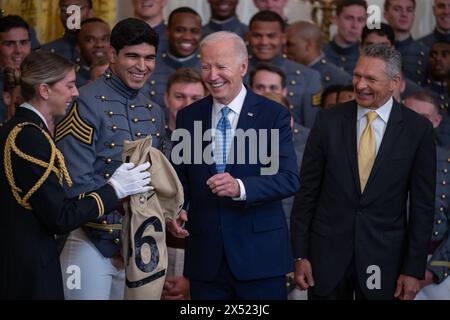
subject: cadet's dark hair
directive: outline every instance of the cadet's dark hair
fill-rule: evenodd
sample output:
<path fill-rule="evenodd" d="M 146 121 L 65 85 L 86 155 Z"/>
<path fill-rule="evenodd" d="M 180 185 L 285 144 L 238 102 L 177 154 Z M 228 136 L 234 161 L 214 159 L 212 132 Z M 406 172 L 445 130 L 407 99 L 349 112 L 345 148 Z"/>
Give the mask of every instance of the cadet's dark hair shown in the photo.
<path fill-rule="evenodd" d="M 366 25 L 362 32 L 361 38 L 361 42 L 363 45 L 366 39 L 370 34 L 375 33 L 380 36 L 386 36 L 388 39 L 391 45 L 394 45 L 395 41 L 395 34 L 391 26 L 385 23 L 380 23 L 380 28 L 369 29 Z"/>
<path fill-rule="evenodd" d="M 340 15 L 344 8 L 349 6 L 356 5 L 361 6 L 365 8 L 366 11 L 367 9 L 367 2 L 364 0 L 338 0 L 336 6 L 336 15 Z"/>
<path fill-rule="evenodd" d="M 125 46 L 140 45 L 138 44 L 146 43 L 150 45 L 155 47 L 155 51 L 156 53 L 158 48 L 159 42 L 159 37 L 157 33 L 145 22 L 139 19 L 133 18 L 128 18 L 118 22 L 114 27 L 111 32 L 111 36 L 110 40 L 111 46 L 115 49 L 117 53 Z"/>
<path fill-rule="evenodd" d="M 265 22 L 278 22 L 282 31 L 284 32 L 286 28 L 286 26 L 285 22 L 281 16 L 275 12 L 268 10 L 264 10 L 257 12 L 251 19 L 249 23 L 249 29 L 251 29 L 253 23 L 258 21 Z"/>
<path fill-rule="evenodd" d="M 337 97 L 340 91 L 344 86 L 342 85 L 330 85 L 323 90 L 321 98 L 321 107 L 324 108 L 325 108 L 324 103 L 325 102 L 327 97 L 332 94 L 335 93 L 336 93 L 336 99 L 337 101 Z"/>
<path fill-rule="evenodd" d="M 75 64 L 69 60 L 57 54 L 42 50 L 38 50 L 31 53 L 25 58 L 20 67 L 20 74 L 21 94 L 25 101 L 28 101 L 36 95 L 36 90 L 35 86 L 41 84 L 45 83 L 51 86 L 52 85 L 61 80 L 66 76 L 68 72 L 75 69 Z"/>
<path fill-rule="evenodd" d="M 286 88 L 287 84 L 286 80 L 286 76 L 284 72 L 279 68 L 278 67 L 271 64 L 264 63 L 260 63 L 255 66 L 255 67 L 250 73 L 250 79 L 249 77 L 250 87 L 253 87 L 254 82 L 254 78 L 259 71 L 266 71 L 271 72 L 277 74 L 281 77 L 281 82 L 282 88 Z"/>
<path fill-rule="evenodd" d="M 168 81 L 166 87 L 166 92 L 170 91 L 171 86 L 177 83 L 201 83 L 204 89 L 204 92 L 207 94 L 208 90 L 203 81 L 200 74 L 197 70 L 190 68 L 179 68 L 173 73 L 169 76 Z"/>
<path fill-rule="evenodd" d="M 106 24 L 109 28 L 109 24 L 102 19 L 97 17 L 93 17 L 89 18 L 81 22 L 80 26 L 82 27 L 84 25 L 89 23 L 93 23 L 97 22 Z"/>
<path fill-rule="evenodd" d="M 385 0 L 384 5 L 384 10 L 386 11 L 388 10 L 390 5 L 391 5 L 391 0 Z M 413 4 L 414 10 L 416 7 L 416 1 L 414 0 L 410 0 Z"/>
<path fill-rule="evenodd" d="M 0 20 L 0 33 L 8 32 L 10 30 L 14 28 L 22 28 L 27 30 L 27 31 L 29 35 L 29 26 L 27 22 L 21 17 L 17 15 L 6 15 L 8 16 L 1 17 Z"/>
<path fill-rule="evenodd" d="M 171 12 L 168 18 L 168 27 L 170 27 L 173 21 L 173 17 L 177 14 L 184 13 L 188 13 L 196 16 L 199 17 L 201 24 L 201 17 L 196 11 L 189 7 L 179 7 Z"/>

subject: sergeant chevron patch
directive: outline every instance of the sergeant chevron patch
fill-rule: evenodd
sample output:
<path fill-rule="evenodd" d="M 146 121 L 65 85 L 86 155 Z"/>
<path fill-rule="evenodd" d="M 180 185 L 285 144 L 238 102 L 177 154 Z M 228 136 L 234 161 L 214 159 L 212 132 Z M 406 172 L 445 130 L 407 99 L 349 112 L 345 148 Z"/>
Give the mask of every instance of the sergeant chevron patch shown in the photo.
<path fill-rule="evenodd" d="M 55 141 L 57 142 L 66 136 L 71 135 L 78 140 L 86 144 L 91 145 L 93 141 L 94 128 L 85 121 L 80 117 L 77 109 L 79 104 L 75 101 L 70 112 L 66 116 L 57 126 L 56 131 L 55 137 Z"/>

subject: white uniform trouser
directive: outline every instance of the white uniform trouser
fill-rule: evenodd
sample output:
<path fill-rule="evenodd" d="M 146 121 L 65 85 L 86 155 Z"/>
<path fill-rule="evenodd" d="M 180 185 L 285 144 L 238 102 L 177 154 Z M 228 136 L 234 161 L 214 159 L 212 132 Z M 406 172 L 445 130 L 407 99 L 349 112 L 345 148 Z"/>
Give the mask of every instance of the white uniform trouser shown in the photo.
<path fill-rule="evenodd" d="M 168 247 L 167 246 L 168 258 L 167 276 L 183 276 L 184 260 L 185 251 L 184 249 Z"/>
<path fill-rule="evenodd" d="M 125 273 L 124 269 L 120 270 L 113 265 L 110 258 L 105 258 L 88 238 L 81 228 L 72 231 L 67 240 L 61 254 L 60 259 L 62 269 L 64 293 L 66 299 L 71 300 L 123 300 L 125 281 Z"/>
<path fill-rule="evenodd" d="M 450 300 L 450 277 L 447 277 L 444 281 L 439 284 L 431 284 L 425 287 L 416 295 L 415 300 Z M 430 254 L 427 259 L 430 260 L 432 256 Z"/>

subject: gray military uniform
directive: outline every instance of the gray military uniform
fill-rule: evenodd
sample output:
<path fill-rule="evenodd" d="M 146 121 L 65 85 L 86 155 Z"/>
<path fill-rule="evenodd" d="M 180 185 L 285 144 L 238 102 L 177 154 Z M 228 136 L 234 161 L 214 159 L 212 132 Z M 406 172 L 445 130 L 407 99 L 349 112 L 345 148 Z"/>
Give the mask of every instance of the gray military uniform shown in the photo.
<path fill-rule="evenodd" d="M 415 40 L 411 36 L 407 39 L 402 41 L 395 41 L 395 46 L 397 50 L 401 53 L 402 57 L 402 61 L 403 71 L 405 76 L 410 79 L 417 84 L 420 85 L 424 82 L 424 78 L 426 77 L 428 53 L 428 48 L 423 44 Z"/>
<path fill-rule="evenodd" d="M 159 38 L 159 42 L 157 55 L 159 56 L 166 51 L 168 46 L 167 42 L 167 38 L 166 33 L 167 27 L 163 20 L 163 22 L 153 27 L 153 30 L 158 34 Z"/>
<path fill-rule="evenodd" d="M 450 188 L 450 149 L 444 148 L 437 146 L 437 165 L 435 213 L 435 217 L 430 249 L 432 256 L 428 264 L 428 268 L 435 274 L 438 283 L 440 283 L 446 279 L 450 272 L 450 244 Z M 443 265 L 442 262 L 447 262 L 447 266 Z M 450 298 L 450 291 L 448 296 Z"/>
<path fill-rule="evenodd" d="M 326 44 L 323 49 L 325 55 L 329 61 L 340 68 L 345 71 L 349 74 L 352 75 L 358 59 L 360 55 L 359 48 L 359 43 L 356 43 L 348 47 L 344 48 L 340 47 L 334 40 Z"/>
<path fill-rule="evenodd" d="M 269 62 L 269 63 L 278 67 L 285 73 L 287 82 L 288 98 L 292 105 L 290 107 L 292 113 L 295 121 L 301 125 L 311 129 L 313 124 L 321 102 L 322 85 L 320 73 L 308 67 L 288 59 L 283 56 L 278 56 Z M 254 57 L 250 57 L 249 64 L 249 70 L 245 78 L 245 82 L 249 85 L 249 73 L 260 62 Z"/>
<path fill-rule="evenodd" d="M 450 33 L 445 34 L 441 32 L 435 28 L 433 32 L 417 40 L 420 42 L 428 48 L 428 51 L 436 41 L 445 41 L 450 42 Z"/>
<path fill-rule="evenodd" d="M 352 80 L 352 76 L 326 59 L 323 53 L 318 59 L 310 64 L 309 67 L 317 71 L 321 74 L 321 78 L 322 84 L 324 89 L 330 86 L 335 85 L 347 85 L 351 84 Z"/>
<path fill-rule="evenodd" d="M 450 148 L 450 119 L 449 98 L 447 82 L 434 81 L 430 79 L 427 79 L 424 86 L 425 90 L 434 95 L 438 99 L 439 103 L 439 111 L 442 116 L 442 121 L 440 126 L 436 130 L 437 139 L 440 144 Z"/>
<path fill-rule="evenodd" d="M 298 124 L 294 122 L 294 126 L 292 130 L 293 139 L 293 143 L 297 158 L 297 163 L 298 171 L 300 171 L 304 151 L 305 147 L 309 134 L 310 130 L 309 129 Z M 294 196 L 283 199 L 282 203 L 288 227 L 290 229 L 290 218 L 293 204 L 294 200 Z"/>
<path fill-rule="evenodd" d="M 246 34 L 248 31 L 248 26 L 240 21 L 236 16 L 235 16 L 223 21 L 211 20 L 206 24 L 202 27 L 202 33 L 203 37 L 215 32 L 222 31 L 228 31 L 233 32 L 237 34 L 244 39 Z"/>
<path fill-rule="evenodd" d="M 192 54 L 190 57 L 184 58 L 177 58 L 170 54 L 166 51 L 167 52 L 162 53 L 160 60 L 158 61 L 154 71 L 149 80 L 144 87 L 143 93 L 158 104 L 165 109 L 164 96 L 166 89 L 167 82 L 170 75 L 175 72 L 178 68 L 187 67 L 200 70 L 200 55 L 197 53 Z"/>
<path fill-rule="evenodd" d="M 66 190 L 68 196 L 73 197 L 96 189 L 105 184 L 122 162 L 122 151 L 125 140 L 135 140 L 152 134 L 152 146 L 159 148 L 165 133 L 163 112 L 159 106 L 152 102 L 139 90 L 130 89 L 114 74 L 108 68 L 103 77 L 81 88 L 79 97 L 75 100 L 66 116 L 57 126 L 55 137 L 58 148 L 63 152 L 67 166 L 73 181 L 73 187 Z M 120 227 L 122 215 L 118 210 L 94 221 L 83 228 L 89 238 L 101 253 L 108 258 L 119 252 L 120 246 Z M 108 226 L 119 226 L 114 228 Z"/>
<path fill-rule="evenodd" d="M 76 49 L 76 32 L 66 32 L 62 37 L 41 46 L 43 50 L 58 54 L 68 59 L 77 64 L 79 64 L 81 59 L 79 53 Z"/>

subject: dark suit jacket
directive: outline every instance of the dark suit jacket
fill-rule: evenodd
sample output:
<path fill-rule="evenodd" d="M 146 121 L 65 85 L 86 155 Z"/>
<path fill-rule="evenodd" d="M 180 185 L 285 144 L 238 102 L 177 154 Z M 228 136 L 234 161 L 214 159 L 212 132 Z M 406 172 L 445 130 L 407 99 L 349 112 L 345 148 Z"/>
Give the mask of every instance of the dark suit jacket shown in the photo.
<path fill-rule="evenodd" d="M 39 189 L 32 195 L 29 202 L 33 210 L 28 210 L 18 204 L 12 193 L 11 188 L 5 176 L 4 159 L 5 142 L 10 132 L 18 123 L 31 122 L 47 130 L 41 118 L 34 112 L 24 108 L 17 108 L 16 114 L 0 131 L 0 222 L 0 233 L 4 239 L 0 243 L 0 299 L 63 299 L 63 285 L 58 253 L 54 235 L 68 232 L 97 217 L 99 213 L 96 201 L 91 197 L 87 197 L 81 200 L 71 200 L 65 199 L 65 193 L 58 181 L 58 177 L 53 172 Z M 16 146 L 25 153 L 43 161 L 49 162 L 51 151 L 49 143 L 40 129 L 33 126 L 26 126 L 19 134 L 16 140 Z M 43 174 L 44 168 L 19 158 L 16 154 L 12 153 L 11 159 L 16 185 L 22 189 L 21 196 L 23 197 Z M 112 210 L 118 203 L 114 190 L 111 186 L 107 185 L 96 191 L 103 201 L 105 208 L 105 212 Z"/>
<path fill-rule="evenodd" d="M 370 176 L 363 194 L 361 195 L 357 159 L 357 138 L 356 134 L 357 104 L 353 101 L 320 113 L 310 134 L 305 151 L 300 175 L 302 184 L 294 202 L 291 218 L 291 228 L 295 257 L 308 258 L 312 265 L 315 282 L 314 292 L 319 295 L 328 295 L 336 286 L 354 257 L 359 283 L 366 297 L 377 299 L 392 299 L 399 274 L 405 274 L 419 278 L 423 278 L 427 257 L 427 251 L 432 229 L 435 187 L 436 154 L 432 127 L 429 121 L 414 112 L 395 102 Z M 369 266 L 379 266 L 381 273 L 381 289 L 369 290 L 366 283 L 371 273 Z M 407 219 L 407 201 L 409 193 L 409 219 Z"/>
<path fill-rule="evenodd" d="M 249 164 L 248 140 L 243 149 L 236 150 L 236 145 L 232 145 L 235 163 L 237 154 L 241 155 L 245 152 L 246 164 L 227 164 L 226 169 L 233 177 L 241 179 L 246 189 L 246 201 L 235 201 L 228 197 L 224 198 L 215 196 L 205 182 L 216 173 L 215 163 L 207 165 L 203 160 L 201 164 L 186 164 L 174 165 L 183 185 L 186 202 L 184 207 L 188 206 L 188 220 L 186 227 L 190 234 L 187 240 L 184 274 L 189 278 L 205 281 L 213 280 L 217 273 L 224 252 L 231 270 L 235 277 L 240 280 L 251 280 L 284 275 L 293 269 L 293 261 L 286 222 L 284 216 L 281 200 L 295 193 L 299 187 L 295 152 L 293 146 L 289 112 L 279 104 L 255 94 L 248 90 L 237 125 L 237 129 L 279 129 L 279 153 L 273 155 L 280 162 L 277 174 L 261 176 L 260 169 L 264 167 L 259 158 L 256 164 Z M 177 116 L 177 128 L 187 129 L 192 135 L 194 131 L 194 121 L 201 121 L 203 131 L 211 129 L 212 97 L 208 96 L 179 112 Z M 270 151 L 270 144 L 278 142 L 270 138 L 266 144 Z M 204 150 L 210 142 L 204 142 L 200 150 Z M 194 144 L 190 150 L 192 160 L 194 156 Z"/>

